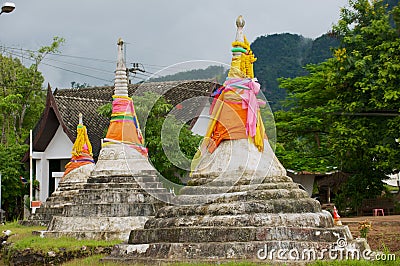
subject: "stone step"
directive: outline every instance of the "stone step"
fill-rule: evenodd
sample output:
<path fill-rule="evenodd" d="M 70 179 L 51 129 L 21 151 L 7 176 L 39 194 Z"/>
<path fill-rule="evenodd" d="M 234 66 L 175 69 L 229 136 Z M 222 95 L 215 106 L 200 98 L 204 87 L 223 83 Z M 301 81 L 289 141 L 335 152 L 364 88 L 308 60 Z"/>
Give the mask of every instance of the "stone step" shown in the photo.
<path fill-rule="evenodd" d="M 130 182 L 126 183 L 86 183 L 83 189 L 80 189 L 80 191 L 83 190 L 104 189 L 102 188 L 129 188 L 133 189 L 140 188 L 140 186 L 138 183 L 134 182 Z"/>
<path fill-rule="evenodd" d="M 169 191 L 166 188 L 162 187 L 154 187 L 156 188 L 149 187 L 151 188 L 143 187 L 131 188 L 124 186 L 113 188 L 111 188 L 107 186 L 101 186 L 99 187 L 93 188 L 89 188 L 81 189 L 78 194 L 78 195 L 82 195 L 87 194 L 94 192 L 95 193 L 110 192 L 114 191 L 116 193 L 131 193 L 135 194 L 138 193 L 147 194 L 152 193 L 150 194 L 165 193 Z"/>
<path fill-rule="evenodd" d="M 88 178 L 87 183 L 119 183 L 140 182 L 157 182 L 159 181 L 159 177 L 155 173 L 150 175 L 142 174 L 138 175 L 120 176 L 113 176 L 115 175 L 107 176 L 92 176 Z"/>
<path fill-rule="evenodd" d="M 288 199 L 295 199 L 310 198 L 306 191 L 297 188 L 289 190 L 285 189 L 256 190 L 252 191 L 243 191 L 220 194 L 189 195 L 180 195 L 174 199 L 174 204 L 179 205 L 195 205 L 214 202 L 218 203 L 238 201 L 263 200 Z"/>
<path fill-rule="evenodd" d="M 252 200 L 245 202 L 234 202 L 212 203 L 200 205 L 185 205 L 167 206 L 157 212 L 156 218 L 158 218 L 188 216 L 219 215 L 235 215 L 249 213 L 302 213 L 321 212 L 321 207 L 318 201 L 310 198 L 302 198 L 298 199 L 282 199 L 260 200 Z"/>
<path fill-rule="evenodd" d="M 122 183 L 86 183 L 83 189 L 93 189 L 106 188 L 104 187 L 111 188 L 159 188 L 163 188 L 163 186 L 161 182 L 138 182 L 132 181 L 134 182 Z"/>
<path fill-rule="evenodd" d="M 200 263 L 221 263 L 234 261 L 236 263 L 247 262 L 274 264 L 304 265 L 312 261 L 325 259 L 329 260 L 342 259 L 363 259 L 363 256 L 371 256 L 368 260 L 374 258 L 374 254 L 369 251 L 369 247 L 364 238 L 346 241 L 349 244 L 343 248 L 338 247 L 336 242 L 313 241 L 309 242 L 300 240 L 298 241 L 273 241 L 229 242 L 214 242 L 198 243 L 193 241 L 182 243 L 163 243 L 141 244 L 121 244 L 114 246 L 114 249 L 109 256 L 101 261 L 106 262 L 115 261 L 123 264 L 132 263 L 136 263 L 148 265 L 156 265 L 167 264 L 175 262 Z"/>
<path fill-rule="evenodd" d="M 241 176 L 236 173 L 232 173 L 231 176 L 224 176 L 223 178 L 219 177 L 201 175 L 199 176 L 193 175 L 191 180 L 188 183 L 188 185 L 193 186 L 197 186 L 204 185 L 217 187 L 224 186 L 232 186 L 257 184 L 279 183 L 293 182 L 291 178 L 287 176 L 260 177 L 260 175 L 245 175 Z"/>
<path fill-rule="evenodd" d="M 145 223 L 149 218 L 144 216 L 117 217 L 94 217 L 90 216 L 82 217 L 83 216 L 72 217 L 54 216 L 54 218 L 50 224 L 47 231 L 108 231 L 108 232 L 115 231 L 129 231 L 133 229 L 142 228 Z"/>
<path fill-rule="evenodd" d="M 58 196 L 60 197 L 49 198 L 45 201 L 47 202 L 42 203 L 41 207 L 46 206 L 44 207 L 60 206 L 68 204 L 71 204 L 76 196 Z"/>
<path fill-rule="evenodd" d="M 82 187 L 78 189 L 65 190 L 61 189 L 60 190 L 58 189 L 52 193 L 50 197 L 48 198 L 55 198 L 53 197 L 63 196 L 74 195 L 78 193 L 80 189 L 83 189 L 83 185 Z"/>
<path fill-rule="evenodd" d="M 163 202 L 157 203 L 106 203 L 102 204 L 100 203 L 96 203 L 86 202 L 86 204 L 70 205 L 64 206 L 63 216 L 70 217 L 117 217 L 140 216 L 154 216 L 156 210 L 160 208 L 165 205 Z"/>
<path fill-rule="evenodd" d="M 327 228 L 299 227 L 286 227 L 282 226 L 276 227 L 248 227 L 244 226 L 240 227 L 205 227 L 195 226 L 191 227 L 185 226 L 179 227 L 160 228 L 142 229 L 136 229 L 131 232 L 128 243 L 133 244 L 170 243 L 191 243 L 214 242 L 242 242 L 265 241 L 296 241 L 319 242 L 335 242 L 340 238 L 348 240 L 352 240 L 351 233 L 347 226 Z"/>
<path fill-rule="evenodd" d="M 92 204 L 101 203 L 155 203 L 159 202 L 159 198 L 164 200 L 162 201 L 171 202 L 172 195 L 164 189 L 159 189 L 156 193 L 152 194 L 147 193 L 145 190 L 139 191 L 134 191 L 127 189 L 112 189 L 101 189 L 99 190 L 82 190 L 80 194 L 76 196 L 73 202 L 77 204 L 83 204 L 89 202 Z"/>
<path fill-rule="evenodd" d="M 46 220 L 40 220 L 38 219 L 32 220 L 28 219 L 30 220 L 22 220 L 18 221 L 19 224 L 25 226 L 43 226 L 47 227 L 50 221 Z"/>
<path fill-rule="evenodd" d="M 265 183 L 249 185 L 245 185 L 223 186 L 219 187 L 203 185 L 199 186 L 187 186 L 181 189 L 179 192 L 182 195 L 199 195 L 220 194 L 230 192 L 248 191 L 259 190 L 282 189 L 297 189 L 299 188 L 298 184 L 291 182 L 284 182 L 280 183 Z"/>
<path fill-rule="evenodd" d="M 168 217 L 160 219 L 150 219 L 146 224 L 146 228 L 165 228 L 170 227 L 193 226 L 209 227 L 213 226 L 217 227 L 230 226 L 234 227 L 247 226 L 265 227 L 282 226 L 326 228 L 333 227 L 333 219 L 330 213 L 326 211 L 323 211 L 318 213 L 301 213 L 303 214 L 293 213 L 288 214 L 280 213 L 249 213 L 233 215 L 222 215 L 216 216 L 212 215 L 192 216 Z"/>
<path fill-rule="evenodd" d="M 127 239 L 127 235 L 129 235 L 129 230 L 128 232 L 124 231 L 101 231 L 103 230 L 95 231 L 73 231 L 64 230 L 60 231 L 42 231 L 35 233 L 44 236 L 42 237 L 55 238 L 68 237 L 73 238 L 79 240 L 102 240 L 106 241 L 119 240 L 124 241 L 122 240 Z"/>
<path fill-rule="evenodd" d="M 66 186 L 62 187 L 58 187 L 57 190 L 52 193 L 52 195 L 55 194 L 55 195 L 61 193 L 78 191 L 84 187 L 84 184 L 81 185 L 83 186 L 77 186 L 71 187 L 73 186 L 68 187 Z"/>
<path fill-rule="evenodd" d="M 108 240 L 122 240 L 127 242 L 131 230 L 134 229 L 143 228 L 144 224 L 149 218 L 149 216 L 110 217 L 93 217 L 89 216 L 81 217 L 74 217 L 54 216 L 48 227 L 48 230 L 39 232 L 39 233 L 45 237 L 72 237 L 76 239 L 85 239 Z"/>

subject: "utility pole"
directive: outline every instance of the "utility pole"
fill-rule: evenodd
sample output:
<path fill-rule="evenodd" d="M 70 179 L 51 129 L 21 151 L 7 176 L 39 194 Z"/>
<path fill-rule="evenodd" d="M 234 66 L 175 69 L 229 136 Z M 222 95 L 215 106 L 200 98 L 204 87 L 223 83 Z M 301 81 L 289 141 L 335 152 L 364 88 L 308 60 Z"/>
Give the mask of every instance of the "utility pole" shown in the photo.
<path fill-rule="evenodd" d="M 3 13 L 11 13 L 15 8 L 15 4 L 11 2 L 5 2 L 2 6 L 1 8 L 0 15 Z"/>
<path fill-rule="evenodd" d="M 130 63 L 132 64 L 132 68 L 127 68 L 128 80 L 129 78 L 129 73 L 133 73 L 134 75 L 135 76 L 138 71 L 143 73 L 146 72 L 144 68 L 143 64 L 139 63 Z M 130 84 L 130 79 L 129 82 Z"/>

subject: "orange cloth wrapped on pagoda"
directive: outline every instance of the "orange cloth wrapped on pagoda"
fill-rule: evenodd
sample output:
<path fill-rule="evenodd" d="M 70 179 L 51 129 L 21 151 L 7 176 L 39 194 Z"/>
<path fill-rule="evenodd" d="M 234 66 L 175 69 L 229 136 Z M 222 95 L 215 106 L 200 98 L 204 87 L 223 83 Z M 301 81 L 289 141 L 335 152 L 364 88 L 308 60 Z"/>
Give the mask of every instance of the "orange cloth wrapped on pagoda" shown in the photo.
<path fill-rule="evenodd" d="M 78 168 L 84 165 L 90 164 L 94 164 L 94 162 L 93 157 L 86 153 L 83 153 L 79 156 L 73 156 L 70 161 L 66 166 L 66 168 L 63 177 L 65 176 L 73 170 Z"/>
<path fill-rule="evenodd" d="M 234 139 L 246 139 L 247 137 L 245 126 L 246 124 L 247 110 L 242 109 L 241 102 L 226 101 L 225 99 L 219 99 L 232 93 L 232 92 L 229 93 L 221 94 L 221 96 L 216 102 L 214 108 L 213 119 L 214 125 L 211 132 L 205 136 L 209 136 L 209 140 L 207 144 L 207 148 L 211 154 L 218 146 L 223 140 Z"/>
<path fill-rule="evenodd" d="M 115 122 L 111 121 L 106 137 L 107 139 L 116 140 L 125 143 L 132 143 L 141 144 L 141 142 L 138 137 L 138 133 L 136 129 L 131 124 L 130 126 L 130 122 Z"/>
<path fill-rule="evenodd" d="M 126 144 L 139 151 L 142 155 L 147 156 L 148 153 L 147 148 L 144 147 L 144 140 L 142 134 L 140 130 L 138 119 L 137 119 L 133 103 L 133 101 L 130 97 L 118 95 L 114 95 L 113 98 L 111 119 L 107 134 L 104 140 L 103 146 L 111 144 L 114 142 L 118 142 Z"/>
<path fill-rule="evenodd" d="M 207 149 L 211 154 L 218 147 L 221 142 L 225 140 L 248 139 L 255 144 L 261 152 L 263 149 L 263 139 L 267 138 L 259 110 L 259 105 L 264 103 L 255 98 L 250 101 L 248 95 L 252 93 L 250 89 L 246 86 L 249 82 L 249 80 L 245 81 L 242 78 L 236 86 L 238 87 L 231 87 L 228 82 L 217 92 L 212 106 L 210 110 L 212 114 L 211 119 L 202 147 Z"/>

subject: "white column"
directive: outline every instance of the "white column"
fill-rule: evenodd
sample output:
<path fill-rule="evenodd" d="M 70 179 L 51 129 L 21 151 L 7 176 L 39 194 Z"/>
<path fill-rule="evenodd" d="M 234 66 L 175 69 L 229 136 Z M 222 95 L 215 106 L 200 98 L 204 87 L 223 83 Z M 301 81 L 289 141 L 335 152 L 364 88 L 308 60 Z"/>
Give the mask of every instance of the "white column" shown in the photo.
<path fill-rule="evenodd" d="M 39 199 L 41 202 L 45 202 L 48 196 L 49 186 L 49 160 L 47 159 L 42 159 L 42 173 L 40 177 L 41 179 L 40 181 L 39 179 L 40 185 Z"/>

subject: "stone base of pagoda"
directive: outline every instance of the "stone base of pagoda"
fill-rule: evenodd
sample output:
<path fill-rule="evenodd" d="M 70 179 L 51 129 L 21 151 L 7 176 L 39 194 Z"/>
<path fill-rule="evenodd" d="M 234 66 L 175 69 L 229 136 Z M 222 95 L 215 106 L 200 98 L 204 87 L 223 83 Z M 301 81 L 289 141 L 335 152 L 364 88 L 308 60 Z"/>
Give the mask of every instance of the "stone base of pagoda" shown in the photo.
<path fill-rule="evenodd" d="M 128 244 L 116 246 L 113 252 L 106 260 L 133 261 L 149 264 L 160 262 L 186 261 L 191 262 L 256 261 L 273 260 L 285 262 L 324 259 L 329 259 L 328 251 L 337 252 L 353 252 L 360 254 L 369 248 L 365 240 L 354 240 L 347 226 L 334 226 L 331 214 L 322 210 L 319 202 L 313 199 L 286 175 L 286 171 L 273 154 L 268 144 L 263 154 L 251 155 L 254 151 L 251 145 L 246 145 L 247 140 L 222 142 L 216 151 L 218 157 L 212 158 L 210 154 L 201 161 L 193 175 L 190 185 L 180 190 L 178 195 L 173 201 L 174 205 L 164 207 L 158 210 L 155 216 L 148 220 L 143 229 L 135 229 L 131 231 Z M 315 252 L 315 257 L 301 259 L 302 254 L 306 254 Z M 224 170 L 222 161 L 233 165 Z M 294 258 L 288 257 L 289 250 Z M 238 153 L 237 147 L 243 149 Z M 232 161 L 229 156 L 237 158 Z"/>
<path fill-rule="evenodd" d="M 103 239 L 120 239 L 126 241 L 132 228 L 142 228 L 147 220 L 155 215 L 156 211 L 171 202 L 172 194 L 164 188 L 158 177 L 157 172 L 151 165 L 146 157 L 142 156 L 138 151 L 120 144 L 115 144 L 104 147 L 101 151 L 98 162 L 83 188 L 73 198 L 71 204 L 64 206 L 63 213 L 53 218 L 44 236 L 72 236 L 78 238 Z"/>
<path fill-rule="evenodd" d="M 144 171 L 155 171 L 154 167 L 150 163 L 147 157 L 143 156 L 140 152 L 133 148 L 127 145 L 121 144 L 112 144 L 102 147 L 94 170 L 91 177 L 97 177 L 115 175 L 137 175 Z"/>
<path fill-rule="evenodd" d="M 46 200 L 40 207 L 36 209 L 35 213 L 30 216 L 28 220 L 21 221 L 20 223 L 23 225 L 27 225 L 31 226 L 35 225 L 44 226 L 48 226 L 53 217 L 53 216 L 62 215 L 64 206 L 72 204 L 74 198 L 79 192 L 79 190 L 83 188 L 95 166 L 94 164 L 87 164 L 73 170 L 62 178 L 58 185 L 58 188 Z"/>
<path fill-rule="evenodd" d="M 49 226 L 49 230 L 41 232 L 44 237 L 71 237 L 77 239 L 111 240 L 126 240 L 132 228 L 143 228 L 145 223 L 149 217 L 147 216 L 119 217 L 72 217 L 54 216 Z"/>
<path fill-rule="evenodd" d="M 212 241 L 199 243 L 195 242 L 168 243 L 132 244 L 122 244 L 115 246 L 113 251 L 110 256 L 106 257 L 103 261 L 135 262 L 145 265 L 159 265 L 159 263 L 187 262 L 188 263 L 222 263 L 233 262 L 237 263 L 241 262 L 276 263 L 288 263 L 292 262 L 297 265 L 303 265 L 309 262 L 319 260 L 348 260 L 373 259 L 373 254 L 366 243 L 365 239 L 359 239 L 351 240 L 346 247 L 339 247 L 334 239 L 325 242 L 321 241 L 311 241 L 307 239 L 303 241 L 281 240 L 239 241 L 223 242 L 216 242 Z M 337 229 L 337 234 L 342 234 L 348 229 Z M 320 230 L 315 230 L 314 233 L 319 232 L 324 233 Z M 229 230 L 223 233 L 233 233 Z M 260 232 L 266 229 L 260 228 Z"/>

